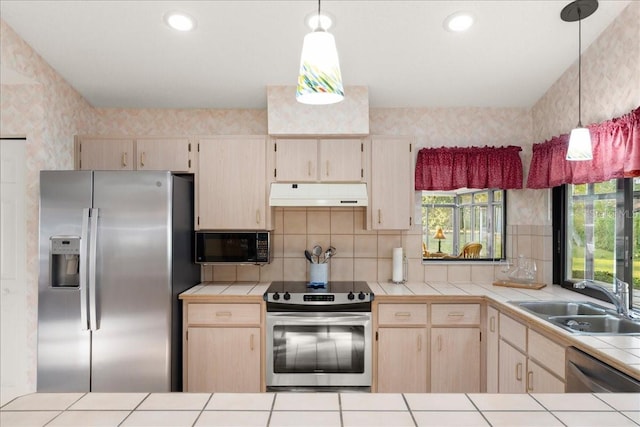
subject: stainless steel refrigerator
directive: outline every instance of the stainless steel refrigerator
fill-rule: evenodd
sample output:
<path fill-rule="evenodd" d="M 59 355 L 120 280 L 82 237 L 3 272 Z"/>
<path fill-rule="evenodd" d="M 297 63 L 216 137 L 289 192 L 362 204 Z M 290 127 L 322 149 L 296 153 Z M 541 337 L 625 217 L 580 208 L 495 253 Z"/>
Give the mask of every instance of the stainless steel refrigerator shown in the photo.
<path fill-rule="evenodd" d="M 124 171 L 42 171 L 40 175 L 40 234 L 37 389 L 41 392 L 56 391 L 145 391 L 181 391 L 182 317 L 178 294 L 199 282 L 201 269 L 193 262 L 193 182 L 189 179 L 175 176 L 168 172 Z"/>

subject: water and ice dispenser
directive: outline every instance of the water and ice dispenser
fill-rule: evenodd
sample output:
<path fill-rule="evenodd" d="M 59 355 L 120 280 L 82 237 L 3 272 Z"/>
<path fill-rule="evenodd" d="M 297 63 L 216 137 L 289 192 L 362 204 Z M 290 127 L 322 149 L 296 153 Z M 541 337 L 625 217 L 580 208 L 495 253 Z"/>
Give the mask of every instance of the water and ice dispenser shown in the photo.
<path fill-rule="evenodd" d="M 56 288 L 62 288 L 79 287 L 80 243 L 80 236 L 54 236 L 50 238 L 50 286 Z"/>

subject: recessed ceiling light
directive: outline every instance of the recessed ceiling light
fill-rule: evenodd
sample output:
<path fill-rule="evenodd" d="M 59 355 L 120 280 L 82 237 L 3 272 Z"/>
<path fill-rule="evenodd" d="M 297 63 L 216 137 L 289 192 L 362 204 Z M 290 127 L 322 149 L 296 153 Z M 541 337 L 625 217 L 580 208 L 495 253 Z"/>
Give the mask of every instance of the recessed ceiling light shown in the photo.
<path fill-rule="evenodd" d="M 189 15 L 185 13 L 181 12 L 172 11 L 165 14 L 164 19 L 165 23 L 170 27 L 176 30 L 185 32 L 193 30 L 196 26 L 196 22 L 194 18 Z"/>
<path fill-rule="evenodd" d="M 305 23 L 311 30 L 315 30 L 318 26 L 318 20 L 322 29 L 327 30 L 333 25 L 334 19 L 331 15 L 325 12 L 321 12 L 319 16 L 317 10 L 308 14 L 305 18 Z"/>
<path fill-rule="evenodd" d="M 473 25 L 474 21 L 473 15 L 467 12 L 457 12 L 445 18 L 444 25 L 445 29 L 454 32 L 462 32 L 467 30 Z"/>

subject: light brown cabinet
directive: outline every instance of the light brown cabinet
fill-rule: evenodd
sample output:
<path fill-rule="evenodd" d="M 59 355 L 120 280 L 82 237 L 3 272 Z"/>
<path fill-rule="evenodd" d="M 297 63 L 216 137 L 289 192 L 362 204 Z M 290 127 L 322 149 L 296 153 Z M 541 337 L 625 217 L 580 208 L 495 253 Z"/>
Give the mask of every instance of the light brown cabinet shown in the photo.
<path fill-rule="evenodd" d="M 479 392 L 481 376 L 480 315 L 480 304 L 431 304 L 431 335 L 430 376 L 431 392 Z"/>
<path fill-rule="evenodd" d="M 409 229 L 413 223 L 412 214 L 414 203 L 412 141 L 408 138 L 398 138 L 373 136 L 371 140 L 371 162 L 370 195 L 368 214 L 368 220 L 373 230 L 400 229 Z"/>
<path fill-rule="evenodd" d="M 166 170 L 187 173 L 195 171 L 192 165 L 192 147 L 188 138 L 120 138 L 96 137 L 78 137 L 76 141 L 76 169 L 85 170 Z"/>
<path fill-rule="evenodd" d="M 378 321 L 379 327 L 376 334 L 377 338 L 377 392 L 426 392 L 428 383 L 428 371 L 427 308 L 427 304 L 378 304 Z"/>
<path fill-rule="evenodd" d="M 185 303 L 183 378 L 185 392 L 261 392 L 261 305 L 257 303 Z"/>
<path fill-rule="evenodd" d="M 565 391 L 564 374 L 565 352 L 564 347 L 545 337 L 513 319 L 501 313 L 499 317 L 500 328 L 499 361 L 499 393 L 561 393 Z"/>
<path fill-rule="evenodd" d="M 196 228 L 201 229 L 218 229 L 257 230 L 269 228 L 270 213 L 267 204 L 266 155 L 266 136 L 242 136 L 238 137 L 215 137 L 198 140 L 198 172 L 196 181 L 197 191 L 197 211 Z"/>
<path fill-rule="evenodd" d="M 363 164 L 363 142 L 359 139 L 279 139 L 274 142 L 274 171 L 273 176 L 275 181 L 286 182 L 359 182 L 364 179 Z"/>
<path fill-rule="evenodd" d="M 487 311 L 486 340 L 486 393 L 498 393 L 499 389 L 498 379 L 499 359 L 499 312 L 495 308 L 488 306 Z"/>
<path fill-rule="evenodd" d="M 77 138 L 76 145 L 76 169 L 85 170 L 135 170 L 134 144 L 134 139 L 124 138 L 83 138 Z"/>

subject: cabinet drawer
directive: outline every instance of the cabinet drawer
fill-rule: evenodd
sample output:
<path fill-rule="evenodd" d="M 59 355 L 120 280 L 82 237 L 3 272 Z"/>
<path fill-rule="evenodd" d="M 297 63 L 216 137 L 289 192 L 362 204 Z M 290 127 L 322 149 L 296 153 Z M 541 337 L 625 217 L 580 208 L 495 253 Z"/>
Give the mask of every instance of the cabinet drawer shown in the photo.
<path fill-rule="evenodd" d="M 188 304 L 187 323 L 190 325 L 196 324 L 203 325 L 259 325 L 261 318 L 261 311 L 260 304 L 196 304 L 192 303 Z"/>
<path fill-rule="evenodd" d="M 451 324 L 474 325 L 478 325 L 480 322 L 480 304 L 431 304 L 431 318 L 432 324 Z"/>
<path fill-rule="evenodd" d="M 378 307 L 378 321 L 379 325 L 417 325 L 424 326 L 427 322 L 427 308 L 426 304 L 380 304 Z"/>
<path fill-rule="evenodd" d="M 513 345 L 526 353 L 526 344 L 527 330 L 526 326 L 505 315 L 500 313 L 499 317 L 500 333 L 500 337 Z"/>
<path fill-rule="evenodd" d="M 534 331 L 529 330 L 528 341 L 528 351 L 529 357 L 540 363 L 550 371 L 562 378 L 565 378 L 565 348 Z"/>

